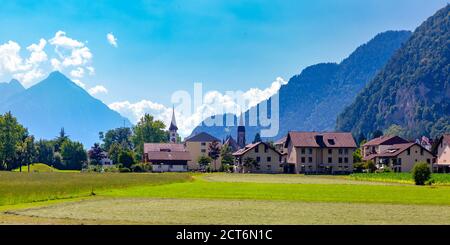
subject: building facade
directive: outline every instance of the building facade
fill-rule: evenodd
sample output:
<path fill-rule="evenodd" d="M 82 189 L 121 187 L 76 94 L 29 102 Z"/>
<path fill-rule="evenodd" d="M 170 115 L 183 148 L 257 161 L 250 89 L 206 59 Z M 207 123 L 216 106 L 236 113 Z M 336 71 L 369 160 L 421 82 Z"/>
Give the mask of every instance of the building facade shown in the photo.
<path fill-rule="evenodd" d="M 188 171 L 188 161 L 192 160 L 190 153 L 188 152 L 183 144 L 165 143 L 144 143 L 144 162 L 151 163 L 153 172 L 184 172 Z"/>
<path fill-rule="evenodd" d="M 382 169 L 388 167 L 397 172 L 410 172 L 418 162 L 424 162 L 428 164 L 431 170 L 433 167 L 434 154 L 419 144 L 414 142 L 410 142 L 397 136 L 381 136 L 383 137 L 376 138 L 368 142 L 362 146 L 363 158 L 364 161 L 373 161 L 378 169 Z"/>
<path fill-rule="evenodd" d="M 348 174 L 353 172 L 353 153 L 357 147 L 351 133 L 307 132 L 289 132 L 285 144 L 285 148 L 287 148 L 287 164 L 289 164 L 290 172 L 296 173 L 313 174 Z"/>
<path fill-rule="evenodd" d="M 284 173 L 284 167 L 282 162 L 282 155 L 276 150 L 267 143 L 263 142 L 259 142 L 248 145 L 232 154 L 235 158 L 235 172 L 242 173 Z"/>
<path fill-rule="evenodd" d="M 198 161 L 201 156 L 209 156 L 210 150 L 209 145 L 214 142 L 218 142 L 218 146 L 221 147 L 222 145 L 220 140 L 213 136 L 207 133 L 202 132 L 185 140 L 186 150 L 191 153 L 192 160 L 188 161 L 188 169 L 191 171 L 196 171 L 200 170 L 200 166 Z M 220 169 L 221 163 L 221 158 L 219 157 L 216 161 L 211 163 L 212 170 L 217 171 Z"/>
<path fill-rule="evenodd" d="M 432 152 L 436 155 L 436 159 L 434 167 L 434 171 L 436 172 L 443 173 L 450 173 L 450 134 L 446 134 L 441 137 L 440 138 L 433 146 Z"/>

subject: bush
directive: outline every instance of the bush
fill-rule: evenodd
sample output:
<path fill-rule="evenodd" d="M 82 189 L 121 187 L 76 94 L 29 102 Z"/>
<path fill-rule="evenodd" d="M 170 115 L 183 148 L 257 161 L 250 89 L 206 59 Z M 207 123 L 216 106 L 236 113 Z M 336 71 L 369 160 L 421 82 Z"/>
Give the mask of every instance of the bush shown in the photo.
<path fill-rule="evenodd" d="M 377 170 L 376 166 L 373 161 L 370 160 L 366 162 L 365 161 L 364 168 L 368 170 L 369 173 L 371 173 L 375 172 L 376 168 Z"/>
<path fill-rule="evenodd" d="M 125 168 L 121 168 L 120 167 L 119 172 L 124 173 L 128 173 L 132 171 L 128 168 L 124 167 Z"/>
<path fill-rule="evenodd" d="M 357 162 L 353 164 L 353 168 L 355 173 L 362 173 L 365 168 L 364 163 L 360 162 Z"/>
<path fill-rule="evenodd" d="M 152 171 L 152 167 L 151 164 L 145 163 L 137 163 L 139 164 L 135 164 L 131 166 L 132 173 L 133 172 L 150 172 Z"/>
<path fill-rule="evenodd" d="M 421 163 L 418 163 L 414 166 L 412 174 L 416 185 L 423 185 L 429 181 L 431 177 L 431 171 L 427 163 L 423 162 L 419 162 Z"/>

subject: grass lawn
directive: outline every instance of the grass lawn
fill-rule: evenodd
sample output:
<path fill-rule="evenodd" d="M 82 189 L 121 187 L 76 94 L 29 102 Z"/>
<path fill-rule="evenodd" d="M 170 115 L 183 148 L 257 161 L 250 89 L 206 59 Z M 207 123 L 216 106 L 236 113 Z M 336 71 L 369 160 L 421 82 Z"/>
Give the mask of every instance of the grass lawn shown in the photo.
<path fill-rule="evenodd" d="M 450 186 L 418 186 L 407 184 L 383 183 L 349 180 L 344 176 L 263 175 L 222 174 L 110 174 L 54 173 L 0 173 L 0 205 L 25 202 L 29 201 L 29 196 L 37 195 L 30 200 L 50 200 L 49 196 L 55 195 L 59 198 L 74 196 L 79 198 L 40 203 L 22 204 L 0 207 L 0 223 L 28 223 L 109 224 L 450 224 Z M 92 186 L 96 186 L 94 190 L 97 195 L 89 197 Z M 9 199 L 4 197 L 5 190 L 14 189 L 9 192 Z M 2 184 L 13 182 L 7 188 Z M 2 177 L 10 178 L 9 182 Z M 39 189 L 43 190 L 39 196 Z M 83 195 L 87 196 L 80 200 Z"/>
<path fill-rule="evenodd" d="M 30 172 L 38 172 L 42 173 L 47 172 L 69 172 L 76 173 L 81 171 L 75 170 L 59 170 L 55 168 L 45 164 L 41 163 L 34 163 L 29 165 L 30 169 Z M 24 165 L 26 166 L 22 166 L 22 172 L 28 172 L 28 166 Z M 14 169 L 13 172 L 20 172 L 20 168 L 16 168 L 18 169 Z"/>
<path fill-rule="evenodd" d="M 129 173 L 125 174 L 113 173 L 72 173 L 60 172 L 34 173 L 0 172 L 0 205 L 7 205 L 59 199 L 65 199 L 84 196 L 90 196 L 92 192 L 96 193 L 98 191 L 115 188 L 121 188 L 133 186 L 140 186 L 157 185 L 192 180 L 189 174 L 137 174 Z"/>
<path fill-rule="evenodd" d="M 369 181 L 384 182 L 399 183 L 414 184 L 413 178 L 411 173 L 359 173 L 355 174 L 351 174 L 347 179 L 356 180 Z M 450 185 L 450 174 L 441 174 L 433 173 L 431 177 L 434 181 L 434 185 Z"/>

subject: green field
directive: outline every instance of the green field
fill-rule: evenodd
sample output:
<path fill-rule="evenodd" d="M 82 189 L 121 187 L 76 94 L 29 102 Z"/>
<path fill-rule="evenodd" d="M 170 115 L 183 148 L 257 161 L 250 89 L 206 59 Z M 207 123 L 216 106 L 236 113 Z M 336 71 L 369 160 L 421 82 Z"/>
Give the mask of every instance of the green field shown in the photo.
<path fill-rule="evenodd" d="M 42 173 L 49 172 L 71 172 L 75 173 L 76 172 L 81 172 L 77 170 L 59 170 L 57 169 L 42 163 L 34 163 L 29 165 L 29 171 L 32 172 L 38 172 Z M 22 165 L 22 172 L 28 172 L 28 166 L 24 165 L 23 167 Z M 13 172 L 20 172 L 20 168 L 16 168 L 18 169 L 14 169 Z"/>
<path fill-rule="evenodd" d="M 383 182 L 398 183 L 414 184 L 412 173 L 355 173 L 357 174 L 352 174 L 347 178 L 351 180 L 368 181 Z M 432 174 L 431 178 L 434 182 L 433 185 L 450 185 L 450 174 Z"/>
<path fill-rule="evenodd" d="M 350 180 L 345 176 L 262 175 L 250 174 L 105 174 L 58 173 L 0 173 L 0 206 L 1 215 L 0 223 L 29 224 L 172 224 L 450 224 L 450 186 L 417 186 L 409 184 Z M 91 195 L 93 187 L 96 195 Z"/>

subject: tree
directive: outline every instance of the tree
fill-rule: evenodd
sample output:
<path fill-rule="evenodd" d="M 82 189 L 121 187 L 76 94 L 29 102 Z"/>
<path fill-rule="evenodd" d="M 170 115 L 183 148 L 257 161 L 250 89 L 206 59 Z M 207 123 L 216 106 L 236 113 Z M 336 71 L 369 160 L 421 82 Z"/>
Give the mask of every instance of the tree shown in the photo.
<path fill-rule="evenodd" d="M 105 158 L 105 156 L 102 149 L 98 143 L 95 143 L 93 147 L 88 151 L 88 155 L 90 162 L 90 164 L 95 165 L 99 165 L 101 164 L 101 160 Z"/>
<path fill-rule="evenodd" d="M 198 162 L 200 169 L 204 171 L 208 165 L 212 162 L 212 159 L 208 156 L 203 156 L 203 155 L 199 157 Z"/>
<path fill-rule="evenodd" d="M 60 148 L 64 169 L 75 170 L 81 170 L 83 165 L 87 160 L 87 155 L 82 144 L 78 142 L 74 142 L 70 140 L 66 139 Z"/>
<path fill-rule="evenodd" d="M 56 152 L 60 152 L 63 144 L 65 142 L 70 139 L 69 138 L 68 134 L 67 136 L 64 129 L 65 128 L 61 128 L 60 132 L 59 133 L 59 137 L 58 135 L 54 141 L 54 151 Z"/>
<path fill-rule="evenodd" d="M 418 162 L 414 167 L 412 172 L 413 178 L 415 182 L 416 185 L 423 185 L 428 181 L 430 180 L 431 176 L 431 172 L 430 168 L 427 163 L 423 162 Z"/>
<path fill-rule="evenodd" d="M 249 157 L 246 157 L 244 160 L 243 166 L 248 169 L 254 168 L 258 168 L 259 167 L 259 163 L 253 158 Z M 244 172 L 244 169 L 243 170 Z"/>
<path fill-rule="evenodd" d="M 16 160 L 19 165 L 19 171 L 22 172 L 22 165 L 26 164 L 27 166 L 28 172 L 30 172 L 30 164 L 33 163 L 36 158 L 37 154 L 37 150 L 34 141 L 34 136 L 28 136 L 21 142 L 17 148 Z"/>
<path fill-rule="evenodd" d="M 375 172 L 376 168 L 377 170 L 376 166 L 372 160 L 368 160 L 370 161 L 365 162 L 364 166 L 365 168 L 366 169 L 371 173 Z"/>
<path fill-rule="evenodd" d="M 113 143 L 110 147 L 108 152 L 109 160 L 110 158 L 113 162 L 114 163 L 119 163 L 119 156 L 120 154 L 123 150 L 120 144 L 118 143 Z"/>
<path fill-rule="evenodd" d="M 252 143 L 253 143 L 253 144 L 258 142 L 262 142 L 262 140 L 260 134 L 261 133 L 256 133 L 256 134 Z"/>
<path fill-rule="evenodd" d="M 137 125 L 133 127 L 133 135 L 131 138 L 133 144 L 135 148 L 136 156 L 137 154 L 138 159 L 142 159 L 144 143 L 159 143 L 168 142 L 168 132 L 164 130 L 166 127 L 163 122 L 158 120 L 154 120 L 153 116 L 149 115 L 150 114 L 145 114 L 140 120 Z"/>
<path fill-rule="evenodd" d="M 132 131 L 130 128 L 126 127 L 119 127 L 121 128 L 111 129 L 113 130 L 108 130 L 104 136 L 102 137 L 103 133 L 101 131 L 100 135 L 100 139 L 104 142 L 102 146 L 102 147 L 105 151 L 109 151 L 111 146 L 114 144 L 119 144 L 125 149 L 130 150 L 134 147 L 133 146 L 131 139 L 132 135 Z"/>
<path fill-rule="evenodd" d="M 17 156 L 16 156 L 18 148 L 23 140 L 28 136 L 28 132 L 23 126 L 18 123 L 16 118 L 10 113 L 12 112 L 8 112 L 3 116 L 0 115 L 0 162 L 1 164 L 0 169 L 5 169 L 9 170 L 14 168 L 14 162 Z"/>
<path fill-rule="evenodd" d="M 383 132 L 380 130 L 375 130 L 372 134 L 372 138 L 377 138 L 383 136 Z"/>
<path fill-rule="evenodd" d="M 397 136 L 404 137 L 405 135 L 405 131 L 401 126 L 396 124 L 392 124 L 389 128 L 384 131 L 384 135 L 389 136 Z"/>
<path fill-rule="evenodd" d="M 209 153 L 208 152 L 209 157 L 213 160 L 214 164 L 214 170 L 217 170 L 217 168 L 216 164 L 217 160 L 220 156 L 221 148 L 220 150 L 219 142 L 217 141 L 213 141 L 208 145 L 208 149 Z"/>
<path fill-rule="evenodd" d="M 122 150 L 119 154 L 118 160 L 120 164 L 122 164 L 124 167 L 129 168 L 135 163 L 135 157 L 132 151 L 128 150 Z"/>
<path fill-rule="evenodd" d="M 48 165 L 53 165 L 54 157 L 54 146 L 52 142 L 50 141 L 43 140 L 39 140 L 36 145 L 37 152 L 36 161 L 40 163 L 44 163 Z"/>
<path fill-rule="evenodd" d="M 224 144 L 221 149 L 221 161 L 222 165 L 232 165 L 234 162 L 234 158 L 232 154 L 232 149 L 228 144 Z"/>
<path fill-rule="evenodd" d="M 352 155 L 353 157 L 353 162 L 356 163 L 360 163 L 362 160 L 361 150 L 359 148 L 355 150 Z"/>

